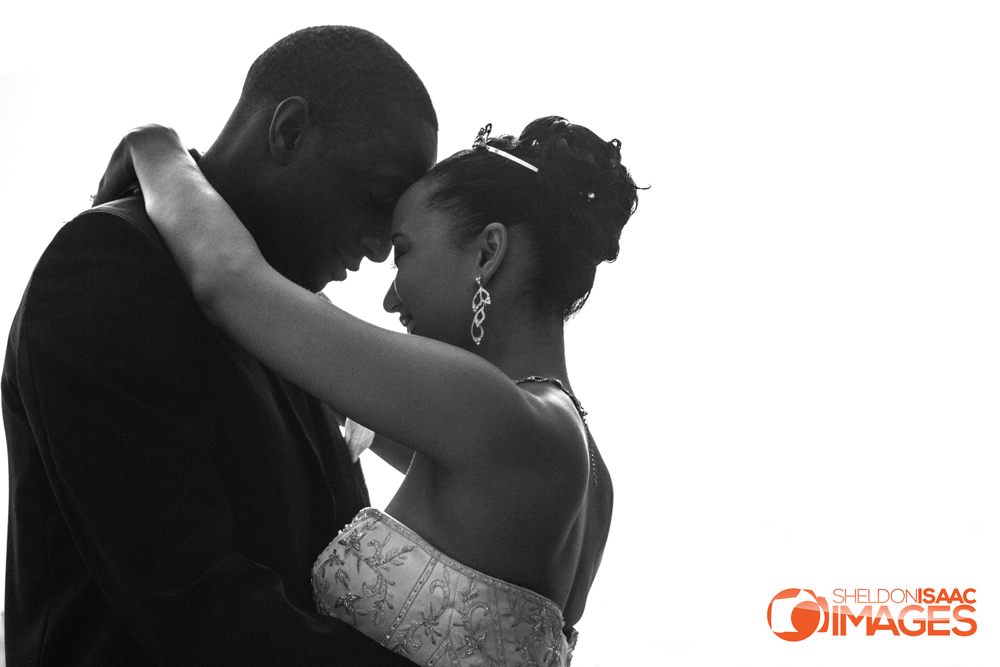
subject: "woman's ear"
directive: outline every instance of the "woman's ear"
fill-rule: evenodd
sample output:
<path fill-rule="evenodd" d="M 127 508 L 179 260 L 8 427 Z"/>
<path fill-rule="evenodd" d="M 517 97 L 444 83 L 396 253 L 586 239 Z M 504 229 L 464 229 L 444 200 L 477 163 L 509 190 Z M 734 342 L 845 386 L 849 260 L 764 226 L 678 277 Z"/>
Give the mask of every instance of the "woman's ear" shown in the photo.
<path fill-rule="evenodd" d="M 271 155 L 279 164 L 288 164 L 292 159 L 295 153 L 302 148 L 306 131 L 312 123 L 308 101 L 301 97 L 290 97 L 278 104 L 272 116 L 268 137 Z"/>
<path fill-rule="evenodd" d="M 476 241 L 478 254 L 477 258 L 478 266 L 484 284 L 489 282 L 502 263 L 508 247 L 508 232 L 505 226 L 499 222 L 494 222 L 487 225 L 482 231 Z"/>

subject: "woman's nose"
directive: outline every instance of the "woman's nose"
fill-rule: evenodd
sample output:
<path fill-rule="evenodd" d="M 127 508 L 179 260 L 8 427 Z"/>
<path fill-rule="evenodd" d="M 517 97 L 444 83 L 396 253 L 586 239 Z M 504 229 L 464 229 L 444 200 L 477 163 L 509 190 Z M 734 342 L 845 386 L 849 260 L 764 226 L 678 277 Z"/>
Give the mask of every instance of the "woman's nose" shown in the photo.
<path fill-rule="evenodd" d="M 390 285 L 385 295 L 383 302 L 383 307 L 386 312 L 391 313 L 396 312 L 402 303 L 397 293 L 395 286 L 395 280 Z"/>

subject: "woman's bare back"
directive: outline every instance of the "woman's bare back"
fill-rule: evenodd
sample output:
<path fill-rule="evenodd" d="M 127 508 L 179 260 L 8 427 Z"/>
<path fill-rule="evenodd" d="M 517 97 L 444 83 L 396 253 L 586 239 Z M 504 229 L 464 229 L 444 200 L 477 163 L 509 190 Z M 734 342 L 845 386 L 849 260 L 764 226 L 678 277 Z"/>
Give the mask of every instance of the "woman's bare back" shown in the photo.
<path fill-rule="evenodd" d="M 584 424 L 573 452 L 551 457 L 545 464 L 526 467 L 513 456 L 507 465 L 494 462 L 482 468 L 471 458 L 466 466 L 449 470 L 416 453 L 405 480 L 385 511 L 416 532 L 436 548 L 468 566 L 551 599 L 564 610 L 567 627 L 579 621 L 604 550 L 611 519 L 613 491 L 610 475 Z M 551 385 L 552 389 L 533 389 L 540 392 L 560 391 Z M 544 448 L 547 443 L 536 443 L 537 448 Z"/>

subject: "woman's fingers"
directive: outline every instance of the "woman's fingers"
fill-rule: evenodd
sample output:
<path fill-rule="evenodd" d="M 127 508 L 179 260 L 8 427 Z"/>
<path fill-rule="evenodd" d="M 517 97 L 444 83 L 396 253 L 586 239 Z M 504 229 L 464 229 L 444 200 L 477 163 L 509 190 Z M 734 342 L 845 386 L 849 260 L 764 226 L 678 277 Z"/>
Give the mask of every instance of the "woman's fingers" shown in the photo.
<path fill-rule="evenodd" d="M 112 155 L 105 172 L 100 181 L 97 192 L 93 197 L 92 206 L 97 206 L 129 195 L 139 187 L 132 163 L 131 152 L 128 146 L 129 133 L 119 143 Z"/>
<path fill-rule="evenodd" d="M 181 146 L 179 138 L 172 129 L 160 125 L 152 124 L 130 130 L 122 139 L 114 151 L 99 184 L 98 191 L 92 198 L 93 207 L 140 192 L 139 185 L 133 162 L 133 148 L 149 144 L 156 145 Z"/>

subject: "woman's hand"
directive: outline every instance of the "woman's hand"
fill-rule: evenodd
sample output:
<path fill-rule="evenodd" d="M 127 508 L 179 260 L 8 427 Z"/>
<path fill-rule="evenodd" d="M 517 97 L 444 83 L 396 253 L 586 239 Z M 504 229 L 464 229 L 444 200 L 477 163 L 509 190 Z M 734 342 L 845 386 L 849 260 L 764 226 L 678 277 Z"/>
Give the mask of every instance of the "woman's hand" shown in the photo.
<path fill-rule="evenodd" d="M 101 179 L 97 193 L 93 198 L 92 206 L 96 206 L 135 194 L 139 191 L 139 183 L 134 164 L 134 151 L 138 149 L 151 150 L 158 146 L 182 147 L 179 137 L 171 128 L 153 124 L 133 129 L 124 136 L 114 151 L 104 174 Z"/>

